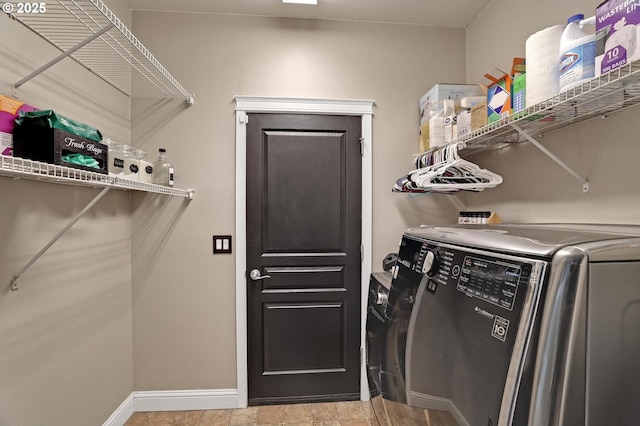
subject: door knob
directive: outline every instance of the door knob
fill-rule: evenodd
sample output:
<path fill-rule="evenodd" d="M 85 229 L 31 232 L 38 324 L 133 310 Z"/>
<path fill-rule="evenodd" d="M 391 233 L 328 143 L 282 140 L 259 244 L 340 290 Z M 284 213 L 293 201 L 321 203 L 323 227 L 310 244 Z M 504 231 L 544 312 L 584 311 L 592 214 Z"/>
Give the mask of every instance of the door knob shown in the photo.
<path fill-rule="evenodd" d="M 249 277 L 254 281 L 263 279 L 268 278 L 272 278 L 268 275 L 266 275 L 262 276 L 260 271 L 258 269 L 254 269 L 250 271 Z"/>

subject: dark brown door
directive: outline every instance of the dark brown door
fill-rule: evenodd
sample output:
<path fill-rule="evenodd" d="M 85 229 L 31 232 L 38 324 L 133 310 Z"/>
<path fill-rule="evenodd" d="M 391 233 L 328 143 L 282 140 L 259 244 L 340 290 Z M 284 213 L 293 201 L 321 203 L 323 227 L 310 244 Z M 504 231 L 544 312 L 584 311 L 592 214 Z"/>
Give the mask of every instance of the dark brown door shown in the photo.
<path fill-rule="evenodd" d="M 361 117 L 313 115 L 250 114 L 247 131 L 247 259 L 248 329 L 248 393 L 250 405 L 333 400 L 353 400 L 360 398 L 360 288 L 361 266 Z M 267 278 L 252 279 L 249 275 L 254 269 Z"/>

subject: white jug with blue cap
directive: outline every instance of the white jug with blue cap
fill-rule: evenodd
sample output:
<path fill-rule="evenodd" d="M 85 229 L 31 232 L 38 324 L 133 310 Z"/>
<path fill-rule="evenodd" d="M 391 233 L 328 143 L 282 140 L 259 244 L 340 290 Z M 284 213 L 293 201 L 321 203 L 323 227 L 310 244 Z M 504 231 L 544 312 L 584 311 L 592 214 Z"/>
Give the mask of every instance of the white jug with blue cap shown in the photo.
<path fill-rule="evenodd" d="M 560 40 L 559 59 L 559 83 L 560 93 L 569 90 L 595 77 L 595 34 L 590 34 L 584 31 L 583 27 L 586 25 L 595 24 L 595 16 L 584 20 L 584 14 L 578 14 L 569 18 Z"/>

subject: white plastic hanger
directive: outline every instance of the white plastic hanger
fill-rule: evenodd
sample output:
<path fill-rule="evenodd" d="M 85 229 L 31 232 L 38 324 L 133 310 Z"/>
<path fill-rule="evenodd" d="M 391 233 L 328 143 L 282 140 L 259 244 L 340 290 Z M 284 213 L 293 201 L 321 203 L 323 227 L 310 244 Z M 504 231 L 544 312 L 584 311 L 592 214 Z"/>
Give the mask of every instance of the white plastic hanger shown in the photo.
<path fill-rule="evenodd" d="M 430 157 L 431 165 L 413 170 L 404 178 L 400 178 L 393 190 L 405 189 L 403 192 L 438 192 L 453 193 L 461 190 L 472 191 L 479 191 L 496 186 L 502 182 L 502 177 L 460 157 L 458 151 L 466 146 L 463 142 L 447 145 L 432 152 Z"/>

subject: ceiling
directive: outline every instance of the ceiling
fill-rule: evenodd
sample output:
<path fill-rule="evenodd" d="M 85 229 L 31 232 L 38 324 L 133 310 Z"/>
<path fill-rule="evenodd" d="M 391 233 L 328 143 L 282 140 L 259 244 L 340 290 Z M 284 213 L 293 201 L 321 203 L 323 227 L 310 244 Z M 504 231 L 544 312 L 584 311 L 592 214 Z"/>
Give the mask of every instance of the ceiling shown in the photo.
<path fill-rule="evenodd" d="M 318 0 L 318 5 L 283 4 L 281 0 L 125 0 L 132 10 L 174 11 L 254 15 L 263 16 L 377 22 L 412 24 L 450 27 L 455 28 L 467 28 L 492 0 Z"/>

